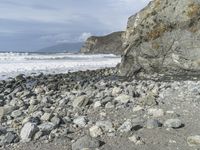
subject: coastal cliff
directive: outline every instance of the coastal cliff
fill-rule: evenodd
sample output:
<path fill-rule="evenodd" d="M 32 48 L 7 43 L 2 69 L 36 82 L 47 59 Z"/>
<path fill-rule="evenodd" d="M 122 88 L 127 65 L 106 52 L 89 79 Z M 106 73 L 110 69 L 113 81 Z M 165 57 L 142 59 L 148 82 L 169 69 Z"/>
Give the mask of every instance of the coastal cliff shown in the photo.
<path fill-rule="evenodd" d="M 73 72 L 73 64 L 83 70 L 85 61 L 81 55 L 81 61 L 77 60 L 78 55 L 72 55 L 76 60 L 75 64 L 69 56 L 65 54 L 61 56 L 62 69 L 65 65 L 70 67 L 69 73 L 59 73 L 54 69 L 55 74 L 44 74 L 39 71 L 30 75 L 26 74 L 20 74 L 15 77 L 11 77 L 7 80 L 0 80 L 0 119 L 1 123 L 0 132 L 0 150 L 39 150 L 43 149 L 53 150 L 57 149 L 62 150 L 81 150 L 86 149 L 91 150 L 95 149 L 104 150 L 133 150 L 137 149 L 144 150 L 191 150 L 200 148 L 200 121 L 199 117 L 200 107 L 200 70 L 200 21 L 200 0 L 154 0 L 145 8 L 135 15 L 131 16 L 129 19 L 126 32 L 118 32 L 102 37 L 90 37 L 80 51 L 84 53 L 105 53 L 122 54 L 122 63 L 117 67 Z M 92 63 L 99 67 L 96 58 L 92 56 L 92 62 L 86 62 L 93 69 Z M 50 64 L 45 70 L 49 70 L 53 66 L 48 56 L 44 62 Z M 33 63 L 32 58 L 27 55 L 23 58 Z M 41 58 L 36 64 L 41 70 Z M 55 58 L 61 55 L 56 55 L 53 55 L 54 62 L 59 66 Z M 109 56 L 106 59 L 113 63 Z M 138 73 L 144 74 L 143 79 Z M 68 63 L 62 63 L 67 60 L 71 61 Z M 10 56 L 4 58 L 14 58 Z M 101 63 L 104 64 L 100 56 Z M 8 59 L 0 59 L 4 61 Z"/>
<path fill-rule="evenodd" d="M 200 36 L 200 0 L 161 0 L 153 0 L 142 10 L 129 18 L 126 31 L 124 32 L 117 32 L 101 37 L 97 37 L 93 36 L 88 39 L 81 50 L 84 53 L 105 53 L 122 54 L 122 62 L 119 66 L 119 74 L 122 76 L 133 76 L 139 72 L 143 72 L 149 74 L 153 73 L 176 74 L 183 74 L 187 73 L 192 74 L 200 73 L 200 44 L 199 40 Z"/>
<path fill-rule="evenodd" d="M 101 54 L 113 54 L 120 55 L 122 54 L 124 49 L 122 47 L 123 43 L 123 39 L 124 33 L 123 31 L 119 32 L 115 32 L 105 36 L 92 36 L 88 38 L 84 45 L 81 49 L 81 53 Z"/>
<path fill-rule="evenodd" d="M 200 0 L 154 0 L 149 3 L 144 9 L 129 18 L 127 28 L 125 35 L 124 44 L 125 45 L 124 54 L 119 69 L 120 75 L 125 76 L 132 76 L 136 74 L 141 71 L 147 73 L 163 73 L 176 74 L 189 73 L 193 74 L 195 73 L 199 73 L 200 69 L 200 44 L 199 40 L 200 36 L 200 14 Z"/>

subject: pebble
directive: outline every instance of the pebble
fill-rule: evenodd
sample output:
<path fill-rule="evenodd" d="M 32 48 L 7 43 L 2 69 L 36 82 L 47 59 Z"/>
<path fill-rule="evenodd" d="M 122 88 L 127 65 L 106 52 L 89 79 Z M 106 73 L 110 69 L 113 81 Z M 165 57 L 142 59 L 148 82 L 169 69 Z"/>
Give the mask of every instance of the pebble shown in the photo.
<path fill-rule="evenodd" d="M 137 106 L 133 108 L 133 112 L 138 112 L 144 110 L 144 108 L 138 105 L 139 106 Z"/>
<path fill-rule="evenodd" d="M 40 94 L 44 92 L 45 92 L 43 88 L 41 87 L 36 87 L 34 91 L 35 91 L 36 94 Z"/>
<path fill-rule="evenodd" d="M 9 144 L 14 143 L 16 138 L 17 138 L 17 135 L 16 134 L 12 132 L 8 132 L 3 138 L 1 141 L 1 142 L 4 146 L 4 144 Z"/>
<path fill-rule="evenodd" d="M 96 126 L 100 127 L 102 129 L 107 132 L 114 132 L 115 130 L 113 127 L 113 123 L 110 121 L 97 121 L 96 124 Z"/>
<path fill-rule="evenodd" d="M 1 120 L 4 116 L 13 112 L 15 108 L 14 106 L 3 106 L 5 107 L 0 107 L 0 118 Z"/>
<path fill-rule="evenodd" d="M 37 127 L 41 130 L 39 131 L 41 131 L 46 134 L 50 133 L 55 127 L 55 124 L 54 124 L 50 122 L 45 122 L 41 124 Z"/>
<path fill-rule="evenodd" d="M 190 136 L 187 138 L 187 142 L 189 146 L 193 147 L 194 146 L 200 146 L 200 135 L 193 135 L 195 136 Z"/>
<path fill-rule="evenodd" d="M 22 111 L 20 110 L 16 110 L 12 112 L 11 115 L 13 118 L 16 118 L 21 116 L 22 115 Z"/>
<path fill-rule="evenodd" d="M 69 101 L 69 99 L 63 99 L 59 101 L 59 106 L 62 107 L 66 105 Z"/>
<path fill-rule="evenodd" d="M 74 99 L 73 104 L 72 104 L 74 108 L 81 107 L 83 107 L 87 105 L 89 101 L 88 97 L 84 95 L 85 96 L 80 96 Z"/>
<path fill-rule="evenodd" d="M 171 110 L 165 112 L 168 114 L 174 114 L 174 111 L 169 111 Z"/>
<path fill-rule="evenodd" d="M 134 135 L 128 138 L 131 142 L 135 143 L 140 139 L 136 136 Z"/>
<path fill-rule="evenodd" d="M 95 102 L 93 107 L 95 108 L 93 109 L 99 108 L 101 106 L 101 102 L 99 101 L 97 101 Z"/>
<path fill-rule="evenodd" d="M 156 99 L 154 94 L 151 92 L 149 92 L 149 94 L 148 92 L 146 96 L 141 98 L 139 101 L 140 105 L 145 106 L 153 106 L 157 105 Z"/>
<path fill-rule="evenodd" d="M 171 128 L 180 128 L 182 125 L 182 123 L 180 119 L 169 119 L 164 122 L 164 127 Z"/>
<path fill-rule="evenodd" d="M 77 118 L 73 120 L 73 123 L 79 126 L 80 127 L 85 127 L 87 123 L 87 121 L 86 116 L 81 116 L 77 117 Z"/>
<path fill-rule="evenodd" d="M 125 94 L 122 94 L 115 98 L 115 101 L 119 101 L 117 102 L 124 104 L 128 103 L 131 99 L 131 97 L 130 96 Z"/>
<path fill-rule="evenodd" d="M 39 140 L 40 138 L 41 136 L 42 138 L 43 133 L 44 132 L 40 131 L 36 133 L 34 137 L 34 140 Z"/>
<path fill-rule="evenodd" d="M 3 118 L 4 114 L 4 107 L 0 107 L 0 120 Z"/>
<path fill-rule="evenodd" d="M 158 120 L 152 119 L 148 119 L 150 120 L 147 120 L 146 126 L 148 129 L 152 129 L 157 128 L 162 126 L 162 125 Z"/>
<path fill-rule="evenodd" d="M 134 127 L 133 126 L 131 122 L 132 121 L 128 119 L 128 120 L 123 123 L 118 129 L 118 131 L 122 132 L 126 132 L 127 134 L 127 132 L 132 131 L 130 130 Z"/>
<path fill-rule="evenodd" d="M 30 101 L 30 105 L 37 105 L 38 103 L 39 102 L 35 99 L 31 99 Z"/>
<path fill-rule="evenodd" d="M 70 117 L 66 116 L 63 118 L 61 119 L 63 120 L 65 124 L 73 122 L 72 121 L 72 119 Z"/>
<path fill-rule="evenodd" d="M 52 118 L 51 117 L 51 121 L 54 125 L 55 123 L 55 126 L 59 126 L 61 122 L 61 119 L 59 117 L 55 116 Z"/>
<path fill-rule="evenodd" d="M 112 96 L 114 96 L 114 97 L 120 94 L 121 94 L 122 90 L 122 89 L 118 87 L 114 87 L 112 91 Z"/>
<path fill-rule="evenodd" d="M 51 116 L 51 113 L 44 113 L 41 118 L 42 121 L 46 121 L 50 120 Z"/>
<path fill-rule="evenodd" d="M 94 126 L 89 129 L 90 135 L 90 136 L 95 138 L 102 135 L 103 133 L 101 128 L 95 125 L 96 126 Z"/>
<path fill-rule="evenodd" d="M 105 108 L 107 109 L 111 109 L 115 107 L 111 102 L 107 102 L 109 103 L 106 103 Z"/>

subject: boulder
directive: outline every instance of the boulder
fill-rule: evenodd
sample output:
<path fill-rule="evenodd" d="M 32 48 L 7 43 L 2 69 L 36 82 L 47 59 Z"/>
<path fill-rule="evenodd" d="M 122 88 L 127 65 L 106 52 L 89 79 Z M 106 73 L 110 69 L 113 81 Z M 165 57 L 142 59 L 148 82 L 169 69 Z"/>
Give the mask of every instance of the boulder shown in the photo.
<path fill-rule="evenodd" d="M 74 108 L 84 107 L 88 104 L 89 100 L 87 96 L 83 95 L 84 96 L 80 96 L 74 99 L 73 104 L 72 104 Z"/>
<path fill-rule="evenodd" d="M 20 135 L 22 141 L 30 141 L 38 130 L 39 130 L 37 126 L 33 123 L 28 122 L 28 123 L 25 124 L 21 130 Z"/>

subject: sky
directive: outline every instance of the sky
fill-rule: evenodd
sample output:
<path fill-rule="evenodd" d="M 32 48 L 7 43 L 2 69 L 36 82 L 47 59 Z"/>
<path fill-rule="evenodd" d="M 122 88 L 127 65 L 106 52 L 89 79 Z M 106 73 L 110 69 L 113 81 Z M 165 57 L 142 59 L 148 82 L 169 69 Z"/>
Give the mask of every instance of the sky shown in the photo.
<path fill-rule="evenodd" d="M 61 43 L 76 42 L 81 42 L 86 40 L 89 36 L 94 35 L 105 35 L 115 31 L 125 30 L 128 18 L 130 16 L 134 14 L 147 5 L 151 0 L 0 0 L 0 51 L 4 50 L 8 51 L 19 50 L 24 51 L 28 51 L 35 50 L 54 45 Z"/>

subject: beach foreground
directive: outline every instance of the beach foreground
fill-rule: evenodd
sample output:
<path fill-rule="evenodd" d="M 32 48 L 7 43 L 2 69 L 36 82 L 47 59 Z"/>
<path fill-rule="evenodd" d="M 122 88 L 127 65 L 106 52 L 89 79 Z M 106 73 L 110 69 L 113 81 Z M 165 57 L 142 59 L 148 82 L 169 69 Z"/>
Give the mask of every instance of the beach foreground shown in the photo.
<path fill-rule="evenodd" d="M 159 76 L 152 76 L 150 80 L 129 79 L 117 77 L 115 69 L 105 69 L 93 71 L 81 71 L 67 74 L 45 75 L 42 74 L 37 76 L 24 77 L 20 75 L 12 79 L 5 81 L 0 81 L 0 115 L 1 119 L 0 136 L 0 141 L 1 149 L 12 150 L 51 150 L 55 149 L 64 150 L 92 150 L 96 149 L 103 150 L 131 150 L 136 149 L 145 150 L 149 149 L 153 150 L 157 149 L 162 150 L 170 149 L 171 150 L 179 149 L 183 150 L 196 149 L 200 147 L 200 136 L 198 135 L 200 120 L 199 121 L 200 82 L 196 77 L 191 80 L 177 80 L 173 79 L 167 80 L 159 80 Z"/>

